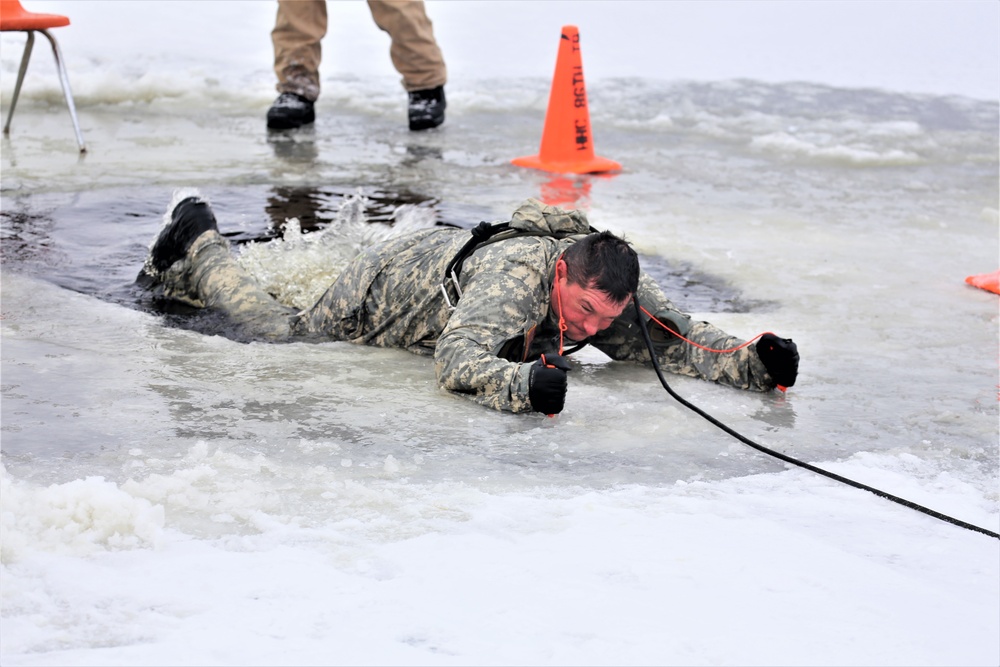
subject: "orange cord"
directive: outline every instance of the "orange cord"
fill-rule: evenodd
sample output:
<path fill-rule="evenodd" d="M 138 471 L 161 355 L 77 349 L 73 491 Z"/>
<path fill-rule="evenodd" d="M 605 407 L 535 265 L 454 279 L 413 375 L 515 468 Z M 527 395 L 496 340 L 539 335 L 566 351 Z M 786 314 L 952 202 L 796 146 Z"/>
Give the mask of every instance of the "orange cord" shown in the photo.
<path fill-rule="evenodd" d="M 648 316 L 654 322 L 667 331 L 690 345 L 708 352 L 719 354 L 732 353 L 744 348 L 748 346 L 755 341 L 770 332 L 763 332 L 757 335 L 738 346 L 728 349 L 714 349 L 697 343 L 681 335 L 659 320 L 651 313 L 640 305 L 640 310 Z M 559 320 L 558 324 L 559 330 L 559 355 L 562 355 L 564 351 L 564 333 L 568 328 L 563 317 L 563 313 L 561 295 L 561 289 L 557 278 L 555 282 L 555 288 L 558 314 Z"/>
<path fill-rule="evenodd" d="M 562 310 L 561 289 L 557 278 L 555 282 L 555 288 L 558 314 L 559 318 L 559 347 L 558 354 L 563 356 L 564 348 L 564 333 L 568 328 L 564 319 Z M 541 359 L 542 364 L 549 367 L 554 367 L 547 362 L 543 353 Z M 555 414 L 549 414 L 548 417 L 553 418 Z"/>
<path fill-rule="evenodd" d="M 665 324 L 661 322 L 647 310 L 640 305 L 642 312 L 649 316 L 651 320 L 667 331 L 689 344 L 700 349 L 710 352 L 720 354 L 735 352 L 748 346 L 756 340 L 770 332 L 764 332 L 757 335 L 737 347 L 722 350 L 710 348 L 699 344 L 686 338 Z"/>
<path fill-rule="evenodd" d="M 564 333 L 568 328 L 564 320 L 561 297 L 561 289 L 557 278 L 556 280 L 555 287 L 559 320 L 558 326 L 559 328 L 559 355 L 562 355 L 564 351 Z"/>

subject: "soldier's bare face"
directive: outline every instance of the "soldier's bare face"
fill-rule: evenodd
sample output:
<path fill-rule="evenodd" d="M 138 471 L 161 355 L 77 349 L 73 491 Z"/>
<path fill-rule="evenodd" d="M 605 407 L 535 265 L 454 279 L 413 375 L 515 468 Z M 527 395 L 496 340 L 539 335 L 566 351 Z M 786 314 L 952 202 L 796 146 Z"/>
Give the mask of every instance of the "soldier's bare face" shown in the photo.
<path fill-rule="evenodd" d="M 561 294 L 557 297 L 554 293 L 551 303 L 558 309 L 561 300 L 562 315 L 567 328 L 565 333 L 568 338 L 575 341 L 581 341 L 609 327 L 612 323 L 623 311 L 628 304 L 627 300 L 622 303 L 615 302 L 605 293 L 597 289 L 585 287 L 581 285 L 571 283 L 565 278 L 557 278 L 557 284 Z"/>

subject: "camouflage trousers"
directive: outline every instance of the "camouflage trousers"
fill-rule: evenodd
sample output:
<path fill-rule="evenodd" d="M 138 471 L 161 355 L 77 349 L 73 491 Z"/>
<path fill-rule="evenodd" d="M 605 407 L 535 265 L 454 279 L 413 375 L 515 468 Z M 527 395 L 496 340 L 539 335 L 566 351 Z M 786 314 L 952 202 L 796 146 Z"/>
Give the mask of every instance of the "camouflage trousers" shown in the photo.
<path fill-rule="evenodd" d="M 261 287 L 258 281 L 243 268 L 232 254 L 229 243 L 216 231 L 208 231 L 195 240 L 186 256 L 168 269 L 161 277 L 165 296 L 201 308 L 210 309 L 225 316 L 234 330 L 234 337 L 243 340 L 263 340 L 281 342 L 303 338 L 321 338 L 327 340 L 348 340 L 352 338 L 352 318 L 338 316 L 324 299 L 311 309 L 301 311 L 281 303 Z M 343 294 L 354 293 L 349 279 L 337 282 Z"/>
<path fill-rule="evenodd" d="M 418 354 L 431 355 L 438 335 L 447 322 L 449 312 L 444 308 L 440 288 L 441 264 L 447 261 L 466 238 L 461 234 L 449 234 L 436 230 L 417 235 L 430 238 L 429 243 L 420 246 L 421 251 L 431 250 L 432 266 L 422 266 L 414 281 L 388 281 L 384 268 L 388 257 L 397 260 L 414 252 L 407 249 L 405 240 L 382 253 L 375 247 L 364 250 L 347 265 L 330 288 L 309 308 L 302 310 L 283 304 L 261 287 L 260 283 L 239 263 L 222 235 L 213 230 L 198 236 L 184 257 L 160 276 L 164 296 L 200 308 L 213 310 L 227 318 L 234 337 L 240 340 L 262 340 L 281 342 L 290 340 L 343 341 L 383 347 L 398 347 Z"/>

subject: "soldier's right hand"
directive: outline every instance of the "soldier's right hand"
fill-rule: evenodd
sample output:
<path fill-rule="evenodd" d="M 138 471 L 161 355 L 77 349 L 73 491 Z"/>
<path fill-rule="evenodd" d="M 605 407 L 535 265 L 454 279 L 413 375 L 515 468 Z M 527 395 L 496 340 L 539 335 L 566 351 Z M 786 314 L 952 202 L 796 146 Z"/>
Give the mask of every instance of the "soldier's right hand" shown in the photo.
<path fill-rule="evenodd" d="M 566 358 L 558 354 L 544 355 L 532 365 L 529 380 L 529 399 L 533 410 L 550 415 L 559 413 L 563 410 L 567 388 L 567 372 L 572 369 Z"/>

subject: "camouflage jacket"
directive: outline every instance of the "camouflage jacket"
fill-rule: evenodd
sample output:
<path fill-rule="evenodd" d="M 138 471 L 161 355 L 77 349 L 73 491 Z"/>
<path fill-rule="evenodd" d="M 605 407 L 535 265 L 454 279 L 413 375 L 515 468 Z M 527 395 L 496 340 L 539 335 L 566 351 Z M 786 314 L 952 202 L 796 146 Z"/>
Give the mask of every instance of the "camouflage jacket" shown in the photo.
<path fill-rule="evenodd" d="M 300 315 L 305 332 L 370 345 L 404 348 L 420 354 L 433 354 L 438 383 L 447 390 L 465 394 L 487 407 L 515 412 L 530 412 L 529 385 L 531 363 L 542 353 L 559 351 L 557 316 L 549 306 L 557 259 L 577 237 L 555 238 L 544 231 L 584 234 L 590 230 L 584 215 L 576 211 L 565 212 L 530 199 L 515 212 L 512 223 L 535 229 L 540 235 L 519 236 L 482 245 L 464 261 L 459 278 L 461 296 L 452 310 L 441 288 L 446 266 L 470 237 L 468 231 L 445 228 L 430 229 L 392 239 L 360 253 L 314 307 Z M 751 346 L 733 354 L 711 354 L 663 335 L 658 336 L 658 358 L 664 370 L 699 377 L 745 389 L 766 390 L 774 385 Z M 743 342 L 704 322 L 689 323 L 687 316 L 679 313 L 651 279 L 643 273 L 637 299 L 649 311 L 659 315 L 670 313 L 687 337 L 707 347 L 730 348 Z M 610 328 L 586 340 L 613 359 L 649 362 L 649 356 L 633 309 L 630 305 Z"/>

